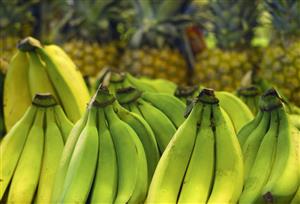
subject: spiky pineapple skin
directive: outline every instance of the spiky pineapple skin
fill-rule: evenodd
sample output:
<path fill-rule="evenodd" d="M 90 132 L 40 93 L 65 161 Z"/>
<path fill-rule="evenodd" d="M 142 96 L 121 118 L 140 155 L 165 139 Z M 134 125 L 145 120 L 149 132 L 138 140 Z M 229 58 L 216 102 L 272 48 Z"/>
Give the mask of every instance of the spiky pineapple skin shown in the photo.
<path fill-rule="evenodd" d="M 139 75 L 144 75 L 153 78 L 161 78 L 170 80 L 178 84 L 186 84 L 187 80 L 187 67 L 186 62 L 184 58 L 178 50 L 167 47 L 160 49 L 147 47 L 143 47 L 139 49 L 127 49 L 124 53 L 120 61 L 119 68 L 124 71 L 128 71 L 134 74 Z"/>
<path fill-rule="evenodd" d="M 223 50 L 219 48 L 211 48 L 206 50 L 205 50 L 196 56 L 195 65 L 195 72 L 193 76 L 193 83 L 197 84 L 218 90 L 233 91 L 237 89 L 240 85 L 242 77 L 258 63 L 259 59 L 259 55 L 252 50 Z"/>
<path fill-rule="evenodd" d="M 264 52 L 263 58 L 261 64 L 262 76 L 277 86 L 284 95 L 290 100 L 300 106 L 300 38 L 299 38 L 284 44 L 272 44 L 267 47 Z"/>
<path fill-rule="evenodd" d="M 108 67 L 117 67 L 118 49 L 118 43 L 113 41 L 108 43 L 89 42 L 84 40 L 78 39 L 73 39 L 64 43 L 63 46 L 64 49 L 74 61 L 77 66 L 84 76 L 88 76 L 95 77 L 103 68 Z"/>

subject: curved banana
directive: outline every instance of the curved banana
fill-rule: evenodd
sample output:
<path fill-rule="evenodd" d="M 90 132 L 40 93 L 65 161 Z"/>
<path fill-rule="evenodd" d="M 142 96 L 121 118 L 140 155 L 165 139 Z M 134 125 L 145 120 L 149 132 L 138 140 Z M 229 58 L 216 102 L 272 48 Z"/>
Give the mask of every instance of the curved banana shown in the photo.
<path fill-rule="evenodd" d="M 271 112 L 271 116 L 270 127 L 263 139 L 258 150 L 257 155 L 253 164 L 250 170 L 248 178 L 245 181 L 244 188 L 239 201 L 240 204 L 256 203 L 260 200 L 261 192 L 269 177 L 271 171 L 275 156 L 277 137 L 279 125 L 279 121 L 277 109 Z"/>
<path fill-rule="evenodd" d="M 228 92 L 222 91 L 218 92 L 215 92 L 216 95 L 220 102 L 219 103 L 221 107 L 225 110 L 232 120 L 233 124 L 234 124 L 236 133 L 246 124 L 253 119 L 253 115 L 252 113 L 247 106 L 247 105 L 242 102 L 239 98 L 232 94 Z"/>
<path fill-rule="evenodd" d="M 180 101 L 179 99 L 174 96 L 162 93 L 158 93 L 144 92 L 142 95 L 143 100 L 144 100 L 150 103 L 155 107 L 164 113 L 173 123 L 176 128 L 177 128 L 182 124 L 185 119 L 184 116 L 185 108 L 185 104 Z"/>
<path fill-rule="evenodd" d="M 127 81 L 131 84 L 137 89 L 141 91 L 157 92 L 157 90 L 151 85 L 147 83 L 145 83 L 142 81 L 132 76 L 131 74 L 127 73 L 126 76 L 126 81 Z"/>
<path fill-rule="evenodd" d="M 105 107 L 105 115 L 108 121 L 109 127 L 115 147 L 117 155 L 118 169 L 118 189 L 116 198 L 114 202 L 117 203 L 137 203 L 138 200 L 132 200 L 132 198 L 140 199 L 141 197 L 145 197 L 147 192 L 147 165 L 142 145 L 138 137 L 131 127 L 127 124 L 119 119 L 117 115 L 114 111 L 112 106 Z M 140 173 L 145 173 L 144 178 L 144 186 L 140 186 Z M 142 164 L 146 167 L 143 171 L 142 171 L 140 162 L 146 162 Z M 135 188 L 139 185 L 139 189 Z"/>
<path fill-rule="evenodd" d="M 76 123 L 70 133 L 67 142 L 66 140 L 65 146 L 63 150 L 59 164 L 59 166 L 55 175 L 52 193 L 51 198 L 51 202 L 54 203 L 58 203 L 60 197 L 63 190 L 63 187 L 70 162 L 76 145 L 82 131 L 86 125 L 88 117 L 89 111 L 86 111 L 82 118 Z"/>
<path fill-rule="evenodd" d="M 63 137 L 64 142 L 65 144 L 71 131 L 74 125 L 73 124 L 67 117 L 64 112 L 61 106 L 60 105 L 56 105 L 54 108 L 54 111 L 56 122 L 60 130 Z"/>
<path fill-rule="evenodd" d="M 175 83 L 165 79 L 152 79 L 144 77 L 143 78 L 139 78 L 138 80 L 144 82 L 142 83 L 148 84 L 154 88 L 159 93 L 165 93 L 171 95 L 173 95 L 175 92 L 177 88 L 177 85 Z"/>
<path fill-rule="evenodd" d="M 1 201 L 6 190 L 10 182 L 17 165 L 25 144 L 29 130 L 30 131 L 36 112 L 36 106 L 30 106 L 27 110 L 24 115 L 12 128 L 8 133 L 2 140 L 0 144 L 0 181 L 0 201 Z"/>
<path fill-rule="evenodd" d="M 43 159 L 41 171 L 38 188 L 35 202 L 43 204 L 44 203 L 50 203 L 51 196 L 51 192 L 53 188 L 53 184 L 56 171 L 59 165 L 59 163 L 64 146 L 64 142 L 63 137 L 57 124 L 56 123 L 54 112 L 54 107 L 46 108 L 46 124 L 44 148 Z"/>
<path fill-rule="evenodd" d="M 115 111 L 118 115 L 120 119 L 130 125 L 132 129 L 136 132 L 140 139 L 144 147 L 148 165 L 148 182 L 150 182 L 152 178 L 155 169 L 159 160 L 160 156 L 160 155 L 155 136 L 151 128 L 145 120 L 139 115 L 133 112 L 131 112 L 119 105 L 115 106 Z"/>
<path fill-rule="evenodd" d="M 197 124 L 199 119 L 202 114 L 202 103 L 196 103 L 188 117 L 178 129 L 165 150 L 158 164 L 156 169 L 152 180 L 150 186 L 146 203 L 176 203 L 180 189 L 193 149 L 197 134 Z"/>
<path fill-rule="evenodd" d="M 231 124 L 228 124 L 228 121 L 224 118 L 224 114 L 218 105 L 213 105 L 212 110 L 212 116 L 214 123 L 214 130 L 216 145 L 216 152 L 215 173 L 213 185 L 211 193 L 209 197 L 208 204 L 223 203 L 237 203 L 239 197 L 242 191 L 243 185 L 243 180 L 244 172 L 242 152 L 240 148 L 238 140 L 234 131 L 230 127 Z"/>
<path fill-rule="evenodd" d="M 118 169 L 117 164 L 116 151 L 111 136 L 109 129 L 107 126 L 104 111 L 101 107 L 98 110 L 98 121 L 99 143 L 99 147 L 97 167 L 93 188 L 91 194 L 91 203 L 113 203 L 115 199 L 117 191 L 118 175 Z"/>
<path fill-rule="evenodd" d="M 26 54 L 18 50 L 17 53 L 13 57 L 10 62 L 4 83 L 4 94 L 3 98 L 4 110 L 4 119 L 6 130 L 9 131 L 13 126 L 23 115 L 31 104 L 32 99 L 31 97 L 28 80 L 29 63 Z"/>
<path fill-rule="evenodd" d="M 297 161 L 297 154 L 296 145 L 294 141 L 294 134 L 298 134 L 298 131 L 293 127 L 288 119 L 288 116 L 283 107 L 281 107 L 278 112 L 279 116 L 279 129 L 277 143 L 276 154 L 273 166 L 270 175 L 269 179 L 267 183 L 263 189 L 263 192 L 265 199 L 272 198 L 273 202 L 278 203 L 286 203 L 290 202 L 294 195 L 297 190 L 299 182 L 299 171 Z"/>
<path fill-rule="evenodd" d="M 206 203 L 209 197 L 213 182 L 215 164 L 215 141 L 214 134 L 212 129 L 211 120 L 212 106 L 209 104 L 204 104 L 203 107 L 203 111 L 199 129 L 198 131 L 196 140 L 192 155 L 184 179 L 180 194 L 178 203 Z"/>
<path fill-rule="evenodd" d="M 93 183 L 97 162 L 99 142 L 98 136 L 97 123 L 96 125 L 97 110 L 94 106 L 90 107 L 90 108 L 86 125 L 81 132 L 73 152 L 68 169 L 66 175 L 61 196 L 58 202 L 67 203 L 85 203 L 88 197 L 91 188 Z"/>
<path fill-rule="evenodd" d="M 12 179 L 9 190 L 7 203 L 32 203 L 35 192 L 38 185 L 39 178 L 40 174 L 40 170 L 42 165 L 42 161 L 44 145 L 44 132 L 43 128 L 44 114 L 44 108 L 37 108 L 36 116 L 33 124 L 28 134 L 26 142 L 17 166 Z"/>
<path fill-rule="evenodd" d="M 29 60 L 29 67 L 28 76 L 30 91 L 32 99 L 34 97 L 36 93 L 49 93 L 53 96 L 54 96 L 57 101 L 58 99 L 55 92 L 50 80 L 47 74 L 45 66 L 37 54 L 33 51 L 34 52 L 28 52 Z"/>
<path fill-rule="evenodd" d="M 270 126 L 270 112 L 268 111 L 264 111 L 263 114 L 261 121 L 255 129 L 250 134 L 242 147 L 244 158 L 245 181 L 248 178 L 251 167 L 252 167 L 256 157 L 259 147 L 264 136 L 267 132 Z"/>

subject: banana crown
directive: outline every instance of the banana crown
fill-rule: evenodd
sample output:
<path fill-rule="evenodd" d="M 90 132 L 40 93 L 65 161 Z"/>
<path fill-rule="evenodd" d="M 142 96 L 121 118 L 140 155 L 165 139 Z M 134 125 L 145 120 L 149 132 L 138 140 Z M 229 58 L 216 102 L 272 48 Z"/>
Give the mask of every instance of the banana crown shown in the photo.
<path fill-rule="evenodd" d="M 39 93 L 35 95 L 33 99 L 32 104 L 37 106 L 40 107 L 51 107 L 57 105 L 57 103 L 54 97 L 49 93 Z"/>
<path fill-rule="evenodd" d="M 245 87 L 241 87 L 241 88 L 237 90 L 237 94 L 238 96 L 251 97 L 255 97 L 261 94 L 261 92 L 258 86 L 254 85 L 252 85 Z"/>

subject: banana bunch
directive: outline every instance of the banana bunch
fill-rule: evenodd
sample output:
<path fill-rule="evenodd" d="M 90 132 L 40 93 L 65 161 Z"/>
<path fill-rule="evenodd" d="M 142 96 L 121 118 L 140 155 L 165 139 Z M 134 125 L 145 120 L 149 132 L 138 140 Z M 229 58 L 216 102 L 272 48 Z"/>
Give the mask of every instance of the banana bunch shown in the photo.
<path fill-rule="evenodd" d="M 257 86 L 253 85 L 251 86 L 243 87 L 237 90 L 237 96 L 247 105 L 254 115 L 255 115 L 258 113 L 259 109 L 259 100 L 261 93 L 260 89 Z"/>
<path fill-rule="evenodd" d="M 22 117 L 11 129 L 3 139 L 0 144 L 0 203 L 49 203 L 51 196 L 51 188 L 53 184 L 56 170 L 58 168 L 59 162 L 63 149 L 64 145 L 73 126 L 73 124 L 68 120 L 61 107 L 50 94 L 36 94 L 32 103 L 27 109 L 25 113 Z"/>
<path fill-rule="evenodd" d="M 13 125 L 19 120 L 30 105 L 32 99 L 36 93 L 51 93 L 62 106 L 68 117 L 71 121 L 76 122 L 82 115 L 90 98 L 88 90 L 80 73 L 77 69 L 72 61 L 61 48 L 55 45 L 42 46 L 38 40 L 29 37 L 25 39 L 18 45 L 19 49 L 10 62 L 4 85 L 4 113 L 5 123 L 7 130 L 10 130 Z"/>
<path fill-rule="evenodd" d="M 147 192 L 150 178 L 148 174 L 148 163 L 152 164 L 152 172 L 159 158 L 158 150 L 154 142 L 154 137 L 149 126 L 137 115 L 131 114 L 115 102 L 114 96 L 110 94 L 107 88 L 100 86 L 90 103 L 84 115 L 75 125 L 70 134 L 62 155 L 59 168 L 56 175 L 51 201 L 53 203 L 85 203 L 88 201 L 92 203 L 142 203 L 145 199 Z M 143 142 L 148 144 L 148 150 L 144 149 Z M 150 155 L 149 148 L 152 152 Z"/>
<path fill-rule="evenodd" d="M 156 168 L 149 190 L 146 203 L 237 203 L 239 197 L 242 190 L 244 174 L 242 153 L 239 144 L 234 128 L 228 117 L 220 107 L 218 99 L 215 96 L 213 90 L 207 89 L 203 89 L 195 101 L 191 110 L 187 118 L 178 129 L 165 150 Z"/>
<path fill-rule="evenodd" d="M 290 203 L 300 183 L 300 164 L 299 160 L 300 152 L 299 146 L 300 133 L 291 123 L 279 96 L 275 89 L 268 89 L 262 96 L 259 104 L 260 110 L 254 119 L 243 127 L 238 134 L 238 138 L 243 151 L 244 159 L 245 173 L 244 180 L 245 184 L 239 202 L 241 204 L 255 203 L 259 202 L 272 203 Z"/>
<path fill-rule="evenodd" d="M 171 95 L 162 93 L 142 92 L 132 87 L 125 87 L 127 88 L 116 89 L 116 95 L 117 101 L 125 108 L 130 111 L 138 115 L 144 119 L 149 125 L 153 131 L 155 136 L 156 141 L 160 152 L 162 154 L 178 127 L 182 124 L 185 119 L 184 117 L 185 107 L 183 103 L 175 97 Z"/>
<path fill-rule="evenodd" d="M 118 70 L 111 69 L 107 68 L 102 70 L 97 77 L 97 79 L 94 86 L 94 90 L 102 83 L 109 87 L 110 91 L 114 94 L 117 89 L 122 88 L 129 86 L 131 86 L 141 91 L 154 92 L 159 93 L 163 93 L 172 95 L 174 94 L 177 87 L 175 83 L 165 79 L 151 79 L 144 77 L 138 78 L 133 76 L 129 73 L 121 72 Z"/>
<path fill-rule="evenodd" d="M 219 100 L 219 103 L 223 111 L 225 111 L 230 118 L 234 126 L 236 133 L 247 123 L 252 120 L 254 116 L 253 115 L 251 111 L 243 101 L 233 94 L 228 92 L 222 91 L 215 91 L 215 94 Z M 195 86 L 196 87 L 178 87 L 174 95 L 183 101 L 186 102 L 187 105 L 191 103 L 196 96 L 204 88 Z"/>

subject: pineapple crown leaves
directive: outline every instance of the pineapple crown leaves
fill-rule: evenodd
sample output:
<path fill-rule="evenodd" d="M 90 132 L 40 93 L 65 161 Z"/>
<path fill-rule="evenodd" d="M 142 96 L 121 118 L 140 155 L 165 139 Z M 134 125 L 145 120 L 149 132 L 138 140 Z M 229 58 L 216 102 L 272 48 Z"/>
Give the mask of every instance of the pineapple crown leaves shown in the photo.
<path fill-rule="evenodd" d="M 291 36 L 299 36 L 300 34 L 300 1 L 298 0 L 265 0 L 265 4 L 266 8 L 271 15 L 272 26 L 273 26 L 276 31 L 276 33 L 284 37 Z"/>

